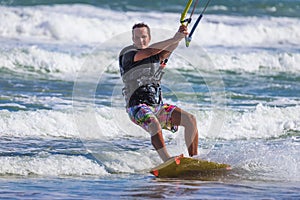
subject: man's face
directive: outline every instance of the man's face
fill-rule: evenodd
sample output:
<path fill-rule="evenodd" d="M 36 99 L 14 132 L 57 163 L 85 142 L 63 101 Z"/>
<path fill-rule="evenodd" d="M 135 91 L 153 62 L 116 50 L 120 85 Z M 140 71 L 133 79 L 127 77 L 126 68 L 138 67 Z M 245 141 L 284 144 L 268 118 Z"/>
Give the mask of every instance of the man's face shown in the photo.
<path fill-rule="evenodd" d="M 134 43 L 135 46 L 139 49 L 143 49 L 147 48 L 150 42 L 150 37 L 148 33 L 148 31 L 146 27 L 142 27 L 140 28 L 136 28 L 133 30 L 133 34 L 132 39 Z"/>

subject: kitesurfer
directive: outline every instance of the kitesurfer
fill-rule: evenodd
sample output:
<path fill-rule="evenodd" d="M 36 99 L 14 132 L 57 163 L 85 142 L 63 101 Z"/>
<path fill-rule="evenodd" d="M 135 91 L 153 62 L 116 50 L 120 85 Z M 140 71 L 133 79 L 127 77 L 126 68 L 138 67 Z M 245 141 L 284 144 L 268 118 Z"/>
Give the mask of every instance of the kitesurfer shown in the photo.
<path fill-rule="evenodd" d="M 185 141 L 188 151 L 190 157 L 198 154 L 198 133 L 197 124 L 195 116 L 174 105 L 168 104 L 163 102 L 161 87 L 162 70 L 171 54 L 177 47 L 180 41 L 188 35 L 187 26 L 181 25 L 173 37 L 150 45 L 151 35 L 149 26 L 144 23 L 137 23 L 132 28 L 132 37 L 133 45 L 127 46 L 120 52 L 119 59 L 119 63 L 120 71 L 124 85 L 123 92 L 126 103 L 126 109 L 130 119 L 145 130 L 151 135 L 151 140 L 152 144 L 162 160 L 167 161 L 171 157 L 168 152 L 162 134 L 162 129 L 166 129 L 176 133 L 178 126 L 183 126 L 185 134 Z"/>

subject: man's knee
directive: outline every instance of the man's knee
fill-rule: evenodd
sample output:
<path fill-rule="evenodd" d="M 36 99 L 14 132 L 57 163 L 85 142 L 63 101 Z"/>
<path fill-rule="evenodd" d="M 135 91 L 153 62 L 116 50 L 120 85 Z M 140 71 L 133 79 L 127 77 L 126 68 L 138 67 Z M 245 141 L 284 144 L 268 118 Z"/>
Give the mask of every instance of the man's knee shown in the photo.
<path fill-rule="evenodd" d="M 185 126 L 194 126 L 192 127 L 196 126 L 197 123 L 196 118 L 193 114 L 188 113 L 186 114 L 182 117 L 182 121 L 183 120 Z"/>
<path fill-rule="evenodd" d="M 153 136 L 157 134 L 157 133 L 161 131 L 161 127 L 159 121 L 155 118 L 151 118 L 149 119 L 148 130 L 152 137 Z"/>

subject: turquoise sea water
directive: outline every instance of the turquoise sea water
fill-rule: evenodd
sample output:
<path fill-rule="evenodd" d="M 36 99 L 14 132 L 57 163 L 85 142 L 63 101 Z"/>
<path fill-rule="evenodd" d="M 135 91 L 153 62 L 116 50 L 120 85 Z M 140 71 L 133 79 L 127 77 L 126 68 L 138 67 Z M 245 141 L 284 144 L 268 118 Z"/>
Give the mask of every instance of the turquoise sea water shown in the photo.
<path fill-rule="evenodd" d="M 219 0 L 214 0 L 216 1 L 211 1 L 210 6 L 207 12 L 211 14 L 224 14 L 228 15 L 251 16 L 267 15 L 268 16 L 276 16 L 299 17 L 299 12 L 300 8 L 299 1 L 295 0 L 288 0 L 284 1 L 276 0 L 265 0 L 261 1 L 257 0 L 242 0 L 238 1 L 232 0 L 223 1 Z M 67 4 L 69 5 L 77 3 L 81 3 L 104 8 L 111 9 L 119 11 L 147 11 L 170 12 L 181 12 L 187 1 L 178 1 L 174 0 L 160 1 L 150 1 L 128 0 L 120 1 L 98 0 L 84 0 L 80 1 L 66 0 L 59 0 L 49 1 L 37 0 L 33 0 L 15 1 L 8 0 L 2 1 L 2 5 L 19 6 L 52 5 L 61 4 Z M 200 6 L 207 3 L 204 1 L 200 1 Z"/>
<path fill-rule="evenodd" d="M 217 199 L 299 199 L 300 179 L 299 167 L 300 123 L 300 50 L 299 1 L 277 1 L 273 0 L 257 1 L 212 1 L 188 48 L 182 43 L 170 58 L 163 81 L 163 88 L 165 100 L 193 113 L 197 118 L 199 133 L 199 158 L 231 164 L 233 170 L 225 176 L 215 177 L 210 182 L 199 177 L 192 179 L 156 179 L 147 171 L 162 162 L 151 145 L 149 135 L 129 121 L 124 108 L 124 102 L 121 92 L 122 85 L 119 74 L 117 57 L 120 50 L 130 43 L 130 29 L 135 22 L 145 21 L 152 28 L 153 42 L 173 36 L 179 25 L 179 17 L 186 1 L 162 1 L 1 1 L 0 8 L 0 199 L 137 199 L 154 198 Z M 176 134 L 163 132 L 168 149 L 171 155 L 187 154 L 182 129 Z"/>

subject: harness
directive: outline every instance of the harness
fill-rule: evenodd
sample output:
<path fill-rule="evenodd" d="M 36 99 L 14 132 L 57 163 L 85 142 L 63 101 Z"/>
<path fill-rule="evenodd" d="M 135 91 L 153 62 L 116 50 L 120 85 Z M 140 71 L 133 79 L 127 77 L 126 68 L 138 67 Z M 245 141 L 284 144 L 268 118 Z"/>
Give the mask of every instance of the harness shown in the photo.
<path fill-rule="evenodd" d="M 162 104 L 162 98 L 161 85 L 160 87 L 161 80 L 163 73 L 161 70 L 160 73 L 157 69 L 154 74 L 150 72 L 149 71 L 149 67 L 148 69 L 143 67 L 143 69 L 135 69 L 134 72 L 129 71 L 131 72 L 125 74 L 122 78 L 125 86 L 122 90 L 123 94 L 125 97 L 126 102 L 129 107 L 140 104 L 144 103 L 148 105 L 161 104 Z M 127 76 L 125 75 L 130 74 Z M 141 76 L 139 75 L 144 74 Z"/>

